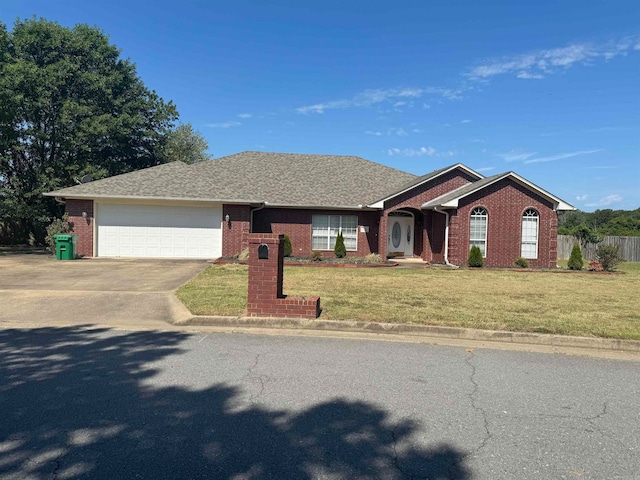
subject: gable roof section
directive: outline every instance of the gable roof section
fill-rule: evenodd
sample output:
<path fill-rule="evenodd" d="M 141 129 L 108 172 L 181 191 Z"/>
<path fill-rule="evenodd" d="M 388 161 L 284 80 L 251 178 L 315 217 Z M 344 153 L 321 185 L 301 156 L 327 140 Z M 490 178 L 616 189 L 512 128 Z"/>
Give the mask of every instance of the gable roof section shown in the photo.
<path fill-rule="evenodd" d="M 237 154 L 191 165 L 175 162 L 67 188 L 45 194 L 50 196 L 80 198 L 137 198 L 214 201 L 233 203 L 266 203 L 271 206 L 306 207 L 359 208 L 369 200 L 381 197 L 416 179 L 414 175 L 354 156 L 344 156 L 255 152 L 243 152 Z"/>
<path fill-rule="evenodd" d="M 484 178 L 454 190 L 423 204 L 420 208 L 425 209 L 441 208 L 444 209 L 457 208 L 460 200 L 489 186 L 503 179 L 509 178 L 533 192 L 548 200 L 555 205 L 556 210 L 576 210 L 574 207 L 520 176 L 514 172 L 511 171 Z"/>
<path fill-rule="evenodd" d="M 369 206 L 373 208 L 384 208 L 384 203 L 394 197 L 439 177 L 456 169 L 459 169 L 479 179 L 485 178 L 480 174 L 460 163 L 459 163 L 432 172 L 412 180 L 401 186 L 397 191 L 387 194 L 383 197 L 378 199 L 370 204 Z"/>

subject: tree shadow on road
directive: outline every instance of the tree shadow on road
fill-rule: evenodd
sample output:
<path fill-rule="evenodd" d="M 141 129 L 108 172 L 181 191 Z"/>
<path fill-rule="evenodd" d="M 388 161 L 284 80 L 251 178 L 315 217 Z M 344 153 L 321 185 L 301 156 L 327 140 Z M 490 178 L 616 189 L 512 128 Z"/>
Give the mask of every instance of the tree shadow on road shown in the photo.
<path fill-rule="evenodd" d="M 330 478 L 438 479 L 470 477 L 461 452 L 448 444 L 429 449 L 418 447 L 412 439 L 418 426 L 409 421 L 393 422 L 390 413 L 372 404 L 341 399 L 320 403 L 301 411 L 273 410 L 243 402 L 241 389 L 212 380 L 210 388 L 196 391 L 173 386 L 160 387 L 150 386 L 149 379 L 159 372 L 151 363 L 186 351 L 180 346 L 190 334 L 171 332 L 116 332 L 85 326 L 81 327 L 0 330 L 0 478 L 47 478 L 51 479 L 106 478 L 309 479 L 324 475 Z"/>

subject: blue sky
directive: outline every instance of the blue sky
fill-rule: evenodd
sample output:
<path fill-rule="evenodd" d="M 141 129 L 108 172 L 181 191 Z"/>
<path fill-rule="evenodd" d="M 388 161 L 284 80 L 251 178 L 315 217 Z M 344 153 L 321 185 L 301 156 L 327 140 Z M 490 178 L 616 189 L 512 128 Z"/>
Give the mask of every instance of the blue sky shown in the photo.
<path fill-rule="evenodd" d="M 100 27 L 136 66 L 144 84 L 178 106 L 181 122 L 190 123 L 204 135 L 215 158 L 246 150 L 356 155 L 419 175 L 460 161 L 486 175 L 512 170 L 586 212 L 599 208 L 630 209 L 640 208 L 640 1 L 624 0 L 454 2 L 300 1 L 149 1 L 1 0 L 0 20 L 10 27 L 16 18 L 39 16 L 69 26 L 82 22 Z"/>

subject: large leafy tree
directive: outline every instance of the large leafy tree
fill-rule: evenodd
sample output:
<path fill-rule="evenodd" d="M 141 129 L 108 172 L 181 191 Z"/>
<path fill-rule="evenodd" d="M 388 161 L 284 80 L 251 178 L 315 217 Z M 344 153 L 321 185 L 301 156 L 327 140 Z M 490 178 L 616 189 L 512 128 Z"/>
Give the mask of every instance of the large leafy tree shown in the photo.
<path fill-rule="evenodd" d="M 207 152 L 208 148 L 208 143 L 201 133 L 194 129 L 190 123 L 186 123 L 178 126 L 167 134 L 165 144 L 162 150 L 162 158 L 166 161 L 180 161 L 190 164 L 212 159 Z"/>
<path fill-rule="evenodd" d="M 0 22 L 0 150 L 0 227 L 11 233 L 15 241 L 25 241 L 30 237 L 42 242 L 45 224 L 62 212 L 54 200 L 41 195 L 45 192 L 72 185 L 86 173 L 98 178 L 159 164 L 166 135 L 177 118 L 177 110 L 171 102 L 166 103 L 154 91 L 148 90 L 137 75 L 135 65 L 127 59 L 120 58 L 120 51 L 100 29 L 83 25 L 67 28 L 53 22 L 36 18 L 17 22 L 11 32 Z"/>

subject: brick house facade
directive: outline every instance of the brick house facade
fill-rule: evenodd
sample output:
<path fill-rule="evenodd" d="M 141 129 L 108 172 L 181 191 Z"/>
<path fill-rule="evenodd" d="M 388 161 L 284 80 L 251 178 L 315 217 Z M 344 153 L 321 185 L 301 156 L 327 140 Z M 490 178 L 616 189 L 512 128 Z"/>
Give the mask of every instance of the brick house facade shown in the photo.
<path fill-rule="evenodd" d="M 194 252 L 191 258 L 231 257 L 248 248 L 250 234 L 289 235 L 294 256 L 309 256 L 313 249 L 333 257 L 333 244 L 339 228 L 348 236 L 347 256 L 364 256 L 374 252 L 386 258 L 389 254 L 420 257 L 430 263 L 466 264 L 470 245 L 479 242 L 483 246 L 485 266 L 512 266 L 516 258 L 525 256 L 533 267 L 554 268 L 557 255 L 557 211 L 574 209 L 570 205 L 512 172 L 485 177 L 459 163 L 418 177 L 354 157 L 344 157 L 246 152 L 199 165 L 167 164 L 47 194 L 64 199 L 69 219 L 79 237 L 77 252 L 84 256 L 96 256 L 100 253 L 98 233 L 104 221 L 103 202 L 132 207 L 119 210 L 108 220 L 122 222 L 122 238 L 144 244 L 146 232 L 158 225 L 169 233 L 166 238 L 154 239 L 160 245 L 147 256 L 152 256 L 176 238 L 183 243 L 162 257 L 181 258 L 176 252 Z M 296 180 L 311 184 L 288 183 L 285 189 L 279 187 L 282 176 L 297 172 L 305 162 L 314 166 L 321 162 L 338 165 L 347 162 L 358 164 L 358 175 L 347 175 L 334 179 L 310 179 L 305 175 Z M 284 169 L 253 177 L 245 192 L 237 179 L 246 177 L 246 171 L 267 165 Z M 173 201 L 169 195 L 183 173 L 190 183 L 203 180 L 185 195 L 178 190 Z M 205 230 L 212 236 L 202 235 L 202 244 L 189 247 L 189 231 L 198 235 Z M 127 231 L 136 221 L 141 221 L 148 230 Z M 215 256 L 206 242 L 217 244 Z M 223 190 L 230 185 L 236 185 L 230 194 Z M 141 191 L 130 192 L 132 185 Z"/>

